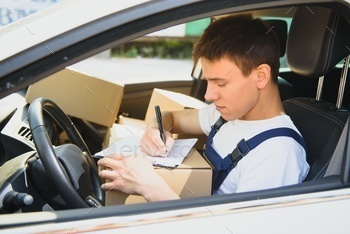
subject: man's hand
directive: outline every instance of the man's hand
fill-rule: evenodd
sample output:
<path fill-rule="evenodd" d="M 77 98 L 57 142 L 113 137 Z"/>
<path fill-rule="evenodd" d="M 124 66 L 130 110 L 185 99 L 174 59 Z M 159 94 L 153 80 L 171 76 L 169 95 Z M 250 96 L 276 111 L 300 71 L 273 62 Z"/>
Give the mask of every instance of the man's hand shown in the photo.
<path fill-rule="evenodd" d="M 174 144 L 175 143 L 171 133 L 169 132 L 165 132 L 165 137 L 166 141 L 165 145 L 160 137 L 160 132 L 158 128 L 156 127 L 149 127 L 151 128 L 147 128 L 141 139 L 140 143 L 142 152 L 148 155 L 155 156 L 160 156 L 165 157 L 169 151 L 170 151 Z"/>
<path fill-rule="evenodd" d="M 141 195 L 148 201 L 153 201 L 174 199 L 178 199 L 179 197 L 155 171 L 150 161 L 147 157 L 133 155 L 128 157 L 124 157 L 120 155 L 112 155 L 98 160 L 98 165 L 106 168 L 99 172 L 99 176 L 106 179 L 106 183 L 102 184 L 101 188 L 106 191 L 113 190 L 117 190 L 128 194 Z"/>

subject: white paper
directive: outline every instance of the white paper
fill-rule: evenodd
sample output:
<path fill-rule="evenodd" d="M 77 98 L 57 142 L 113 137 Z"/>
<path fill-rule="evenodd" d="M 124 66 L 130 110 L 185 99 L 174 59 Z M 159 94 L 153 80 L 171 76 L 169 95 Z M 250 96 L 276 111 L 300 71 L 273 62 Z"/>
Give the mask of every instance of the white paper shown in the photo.
<path fill-rule="evenodd" d="M 174 145 L 166 157 L 153 156 L 145 155 L 149 157 L 153 165 L 157 166 L 172 167 L 176 167 L 181 164 L 184 159 L 189 153 L 197 141 L 197 138 L 191 138 L 187 139 L 176 139 Z M 140 144 L 141 136 L 128 136 L 114 143 L 113 143 L 108 147 L 102 151 L 95 154 L 94 157 L 101 158 L 113 154 L 118 154 L 127 157 L 133 156 L 139 154 L 144 154 L 140 150 Z"/>

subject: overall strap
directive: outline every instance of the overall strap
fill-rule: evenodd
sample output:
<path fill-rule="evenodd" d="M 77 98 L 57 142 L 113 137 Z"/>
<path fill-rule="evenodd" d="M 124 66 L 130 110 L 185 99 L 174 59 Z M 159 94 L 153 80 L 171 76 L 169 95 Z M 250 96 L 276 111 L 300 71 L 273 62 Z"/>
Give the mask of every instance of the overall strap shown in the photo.
<path fill-rule="evenodd" d="M 290 128 L 282 127 L 283 128 L 278 128 L 267 130 L 258 134 L 246 141 L 243 139 L 238 143 L 236 147 L 225 159 L 228 158 L 230 164 L 232 164 L 234 168 L 235 167 L 239 160 L 247 154 L 248 154 L 250 150 L 254 149 L 256 147 L 264 141 L 271 138 L 276 137 L 283 136 L 292 138 L 300 144 L 304 149 L 306 152 L 306 145 L 304 140 L 299 133 L 294 130 Z"/>
<path fill-rule="evenodd" d="M 228 121 L 224 119 L 223 119 L 221 115 L 220 117 L 215 123 L 213 126 L 213 127 L 215 130 L 215 132 L 219 131 L 219 130 L 223 124 L 224 124 Z"/>
<path fill-rule="evenodd" d="M 221 166 L 221 170 L 213 182 L 213 190 L 217 190 L 225 179 L 231 170 L 236 166 L 239 161 L 253 149 L 266 140 L 275 137 L 284 136 L 292 138 L 300 144 L 306 152 L 306 146 L 304 140 L 299 133 L 294 130 L 290 128 L 282 127 L 283 128 L 278 128 L 267 130 L 256 135 L 248 140 L 243 139 L 239 142 L 234 150 L 224 158 L 222 159 Z"/>
<path fill-rule="evenodd" d="M 214 125 L 211 126 L 211 130 L 209 134 L 205 145 L 204 146 L 204 151 L 206 148 L 206 146 L 211 145 L 214 137 L 217 132 L 218 132 L 222 125 L 226 123 L 228 121 L 224 119 L 220 116 L 220 118 L 216 121 Z"/>

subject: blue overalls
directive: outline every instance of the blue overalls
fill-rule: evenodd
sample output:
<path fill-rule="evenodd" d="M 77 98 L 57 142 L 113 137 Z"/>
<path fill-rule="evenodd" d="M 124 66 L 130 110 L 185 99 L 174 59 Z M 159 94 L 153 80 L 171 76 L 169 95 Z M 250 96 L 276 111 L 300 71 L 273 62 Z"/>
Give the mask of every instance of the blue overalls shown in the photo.
<path fill-rule="evenodd" d="M 253 149 L 261 143 L 266 140 L 272 137 L 283 136 L 291 137 L 297 141 L 306 151 L 306 146 L 304 140 L 301 135 L 297 132 L 290 128 L 277 128 L 268 130 L 258 134 L 248 140 L 243 139 L 239 142 L 234 150 L 223 159 L 212 147 L 213 138 L 223 124 L 225 124 L 227 121 L 220 117 L 212 127 L 207 139 L 204 150 L 203 155 L 211 166 L 213 171 L 212 178 L 212 191 L 217 191 L 231 170 L 236 166 L 239 161 Z"/>

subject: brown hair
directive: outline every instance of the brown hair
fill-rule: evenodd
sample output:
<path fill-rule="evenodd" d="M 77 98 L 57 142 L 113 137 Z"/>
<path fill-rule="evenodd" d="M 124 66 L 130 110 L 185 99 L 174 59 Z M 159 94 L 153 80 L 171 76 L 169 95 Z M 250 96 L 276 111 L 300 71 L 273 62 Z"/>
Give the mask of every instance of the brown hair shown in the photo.
<path fill-rule="evenodd" d="M 266 27 L 262 20 L 255 18 L 248 14 L 242 14 L 238 15 L 224 17 L 214 21 L 208 26 L 201 37 L 194 46 L 192 56 L 196 63 L 201 57 L 203 57 L 211 62 L 217 61 L 226 56 L 230 60 L 236 64 L 240 69 L 244 76 L 248 76 L 252 70 L 262 64 L 268 64 L 271 68 L 272 81 L 276 84 L 280 65 L 279 59 L 280 51 L 279 41 L 276 35 L 273 31 Z"/>

